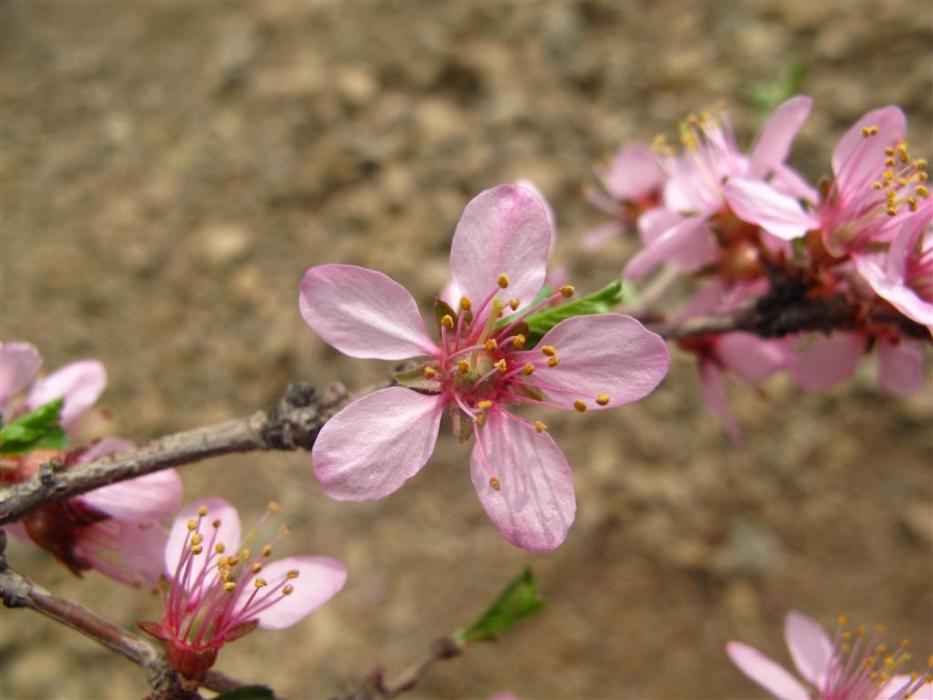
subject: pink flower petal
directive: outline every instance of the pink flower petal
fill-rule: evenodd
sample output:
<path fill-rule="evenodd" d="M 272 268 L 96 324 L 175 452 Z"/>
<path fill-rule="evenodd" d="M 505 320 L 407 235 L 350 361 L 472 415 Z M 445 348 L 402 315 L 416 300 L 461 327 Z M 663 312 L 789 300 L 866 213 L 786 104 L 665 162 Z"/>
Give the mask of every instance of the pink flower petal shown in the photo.
<path fill-rule="evenodd" d="M 518 547 L 533 551 L 552 551 L 563 542 L 574 519 L 576 509 L 571 470 L 564 455 L 547 432 L 536 433 L 534 427 L 502 410 L 493 410 L 479 433 L 471 458 L 471 476 L 479 498 L 488 516 L 506 540 Z"/>
<path fill-rule="evenodd" d="M 597 173 L 607 191 L 614 197 L 621 200 L 636 200 L 648 195 L 651 191 L 660 188 L 664 175 L 658 163 L 657 157 L 650 147 L 642 144 L 636 144 L 622 148 L 615 156 L 607 168 Z"/>
<path fill-rule="evenodd" d="M 546 205 L 540 197 L 525 187 L 518 185 L 501 185 L 481 193 L 468 203 L 457 226 L 451 246 L 450 267 L 452 278 L 475 304 L 480 304 L 491 294 L 498 291 L 497 278 L 502 272 L 508 276 L 509 285 L 502 296 L 519 299 L 524 307 L 533 300 L 545 281 L 547 258 L 553 236 L 553 228 L 550 222 Z"/>
<path fill-rule="evenodd" d="M 796 383 L 803 388 L 814 390 L 826 389 L 847 378 L 853 373 L 865 348 L 865 339 L 862 334 L 851 332 L 838 332 L 829 337 L 817 336 L 806 337 L 797 343 L 795 347 L 797 358 L 791 369 Z"/>
<path fill-rule="evenodd" d="M 774 174 L 770 181 L 773 187 L 781 193 L 814 205 L 819 201 L 819 192 L 807 182 L 803 176 L 793 169 L 785 165 L 779 165 L 774 168 Z"/>
<path fill-rule="evenodd" d="M 80 454 L 77 463 L 83 463 L 93 461 L 110 455 L 135 449 L 135 445 L 131 440 L 109 436 L 98 440 Z"/>
<path fill-rule="evenodd" d="M 94 569 L 111 578 L 127 585 L 138 587 L 156 585 L 162 573 L 164 552 L 167 539 L 167 532 L 161 523 L 154 520 L 127 522 L 112 519 L 93 524 L 80 530 L 75 545 L 81 556 L 89 562 Z"/>
<path fill-rule="evenodd" d="M 64 399 L 61 417 L 62 426 L 67 427 L 94 405 L 106 386 L 107 381 L 105 367 L 97 360 L 85 360 L 68 364 L 35 383 L 30 390 L 27 401 L 30 410 L 60 398 Z"/>
<path fill-rule="evenodd" d="M 86 493 L 79 497 L 84 502 L 98 510 L 117 519 L 128 521 L 168 518 L 178 510 L 182 497 L 182 483 L 179 475 L 175 469 L 167 469 L 133 479 L 117 483 Z"/>
<path fill-rule="evenodd" d="M 656 240 L 667 231 L 681 222 L 684 217 L 680 214 L 664 207 L 655 207 L 644 212 L 639 218 L 637 224 L 638 230 L 642 241 L 645 245 L 649 245 Z"/>
<path fill-rule="evenodd" d="M 351 403 L 327 422 L 321 430 L 312 449 L 312 463 L 315 473 L 326 493 L 335 500 L 378 500 L 394 492 L 423 467 L 434 449 L 445 402 L 441 397 L 424 395 L 403 387 L 390 387 L 365 396 Z"/>
<path fill-rule="evenodd" d="M 653 240 L 628 261 L 623 273 L 624 278 L 632 280 L 642 277 L 663 262 L 674 262 L 685 271 L 693 271 L 716 259 L 719 251 L 707 227 L 707 219 L 700 216 L 692 216 L 684 220 Z"/>
<path fill-rule="evenodd" d="M 792 364 L 794 357 L 786 342 L 779 340 L 766 340 L 752 334 L 743 332 L 726 333 L 719 337 L 716 344 L 716 355 L 726 369 L 751 383 L 758 383 Z"/>
<path fill-rule="evenodd" d="M 34 345 L 24 342 L 5 342 L 0 344 L 0 410 L 5 411 L 8 403 L 16 394 L 30 384 L 36 376 L 42 363 L 42 357 Z M 4 416 L 4 421 L 8 420 L 9 416 Z"/>
<path fill-rule="evenodd" d="M 268 583 L 268 591 L 285 581 L 292 586 L 294 592 L 283 597 L 272 606 L 258 613 L 259 626 L 264 629 L 283 629 L 295 624 L 329 600 L 343 588 L 347 577 L 346 567 L 339 561 L 327 557 L 311 556 L 294 556 L 274 561 L 263 566 L 260 576 Z M 253 586 L 246 586 L 241 591 L 236 606 L 237 613 L 241 612 L 253 590 Z M 298 576 L 289 580 L 286 575 L 291 571 L 298 571 Z"/>
<path fill-rule="evenodd" d="M 549 345 L 555 347 L 559 365 L 550 367 L 539 349 L 518 353 L 516 359 L 518 363 L 530 362 L 538 366 L 533 377 L 538 379 L 549 399 L 569 410 L 581 399 L 589 409 L 598 410 L 619 406 L 642 398 L 654 390 L 668 372 L 670 357 L 664 340 L 630 316 L 619 314 L 601 314 L 573 317 L 560 322 L 545 334 L 539 343 L 539 348 Z M 600 393 L 608 395 L 608 403 L 599 406 L 595 400 Z M 550 392 L 548 385 L 563 390 Z"/>
<path fill-rule="evenodd" d="M 924 357 L 920 343 L 905 339 L 896 344 L 881 339 L 878 344 L 879 357 L 878 362 L 878 379 L 880 387 L 884 390 L 899 397 L 905 397 L 914 393 L 922 388 L 924 381 Z"/>
<path fill-rule="evenodd" d="M 552 231 L 551 239 L 548 251 L 548 259 L 552 255 L 555 247 L 557 238 L 556 233 L 557 228 L 556 223 L 556 217 L 554 212 L 543 193 L 532 181 L 525 179 L 519 179 L 514 183 L 518 186 L 523 187 L 529 190 L 539 198 L 544 207 L 547 214 L 548 221 Z"/>
<path fill-rule="evenodd" d="M 783 163 L 789 154 L 793 140 L 809 115 L 812 105 L 812 98 L 798 94 L 779 105 L 765 124 L 750 157 L 749 169 L 747 174 L 748 178 L 760 178 L 767 174 L 776 166 Z"/>
<path fill-rule="evenodd" d="M 185 543 L 190 535 L 187 525 L 189 520 L 198 521 L 198 509 L 202 506 L 207 507 L 207 514 L 201 520 L 200 532 L 204 540 L 204 554 L 194 557 L 187 590 L 193 591 L 192 584 L 204 569 L 209 560 L 208 554 L 212 554 L 214 545 L 222 542 L 228 552 L 236 552 L 239 548 L 241 540 L 241 531 L 239 515 L 235 507 L 224 499 L 216 497 L 208 497 L 189 504 L 181 509 L 172 526 L 164 552 L 165 573 L 172 579 L 185 550 Z M 212 581 L 218 577 L 214 571 L 206 576 L 207 580 Z M 217 528 L 212 527 L 215 521 L 220 521 Z M 183 584 L 178 580 L 177 585 Z"/>
<path fill-rule="evenodd" d="M 726 646 L 726 651 L 733 662 L 744 674 L 775 697 L 781 700 L 809 700 L 809 694 L 805 687 L 791 674 L 781 666 L 755 649 L 739 642 L 729 642 Z"/>
<path fill-rule="evenodd" d="M 599 249 L 605 245 L 610 239 L 622 233 L 624 229 L 620 222 L 616 221 L 611 221 L 594 228 L 588 231 L 584 236 L 582 243 L 582 247 L 588 251 L 594 251 Z"/>
<path fill-rule="evenodd" d="M 884 149 L 906 138 L 907 128 L 907 119 L 900 107 L 888 106 L 867 113 L 850 128 L 835 147 L 832 157 L 832 167 L 836 180 L 836 184 L 845 198 L 870 186 L 871 182 L 879 176 L 884 167 L 885 156 Z M 862 129 L 867 127 L 878 127 L 878 133 L 867 137 L 863 135 Z"/>
<path fill-rule="evenodd" d="M 760 226 L 771 234 L 785 240 L 790 240 L 801 237 L 809 230 L 818 227 L 818 220 L 805 212 L 797 200 L 778 192 L 770 185 L 760 181 L 732 178 L 723 187 L 723 192 L 729 206 L 740 219 Z"/>
<path fill-rule="evenodd" d="M 785 640 L 792 659 L 802 677 L 818 688 L 822 687 L 833 659 L 833 645 L 822 626 L 812 619 L 796 611 L 790 611 L 785 618 Z"/>
<path fill-rule="evenodd" d="M 909 675 L 902 674 L 893 676 L 886 684 L 879 689 L 877 696 L 874 700 L 908 700 L 906 691 L 912 687 L 917 686 L 917 681 Z M 909 700 L 933 700 L 933 684 L 927 683 L 923 683 L 909 696 Z"/>
<path fill-rule="evenodd" d="M 322 339 L 346 355 L 361 358 L 396 360 L 433 354 L 438 350 L 427 331 L 414 299 L 404 287 L 383 273 L 358 266 L 330 264 L 314 267 L 307 270 L 300 286 L 299 304 L 302 317 Z"/>
<path fill-rule="evenodd" d="M 701 392 L 708 411 L 713 415 L 719 418 L 730 437 L 736 444 L 742 441 L 742 434 L 734 416 L 729 408 L 724 385 L 725 375 L 717 363 L 711 359 L 701 358 L 699 367 Z"/>

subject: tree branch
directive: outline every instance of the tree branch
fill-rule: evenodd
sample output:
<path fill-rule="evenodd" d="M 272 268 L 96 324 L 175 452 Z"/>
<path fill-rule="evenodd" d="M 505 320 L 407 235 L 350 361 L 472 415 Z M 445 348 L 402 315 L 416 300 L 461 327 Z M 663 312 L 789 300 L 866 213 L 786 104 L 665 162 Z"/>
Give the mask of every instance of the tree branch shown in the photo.
<path fill-rule="evenodd" d="M 328 418 L 347 402 L 349 395 L 342 385 L 334 384 L 321 396 L 309 384 L 297 383 L 289 386 L 279 404 L 270 412 L 259 411 L 250 416 L 163 437 L 136 450 L 112 455 L 65 469 L 61 462 L 52 461 L 43 465 L 36 476 L 22 483 L 0 490 L 0 524 L 16 520 L 37 507 L 120 481 L 219 455 L 264 450 L 285 450 L 310 449 L 320 428 Z"/>
<path fill-rule="evenodd" d="M 175 672 L 168 666 L 162 653 L 154 644 L 116 625 L 75 603 L 54 594 L 8 567 L 4 553 L 6 541 L 5 531 L 0 530 L 0 596 L 7 608 L 28 608 L 79 632 L 138 665 L 144 670 L 153 700 L 197 700 L 201 696 L 184 688 Z M 230 678 L 223 674 L 210 671 L 201 686 L 216 692 L 226 692 L 248 685 Z"/>

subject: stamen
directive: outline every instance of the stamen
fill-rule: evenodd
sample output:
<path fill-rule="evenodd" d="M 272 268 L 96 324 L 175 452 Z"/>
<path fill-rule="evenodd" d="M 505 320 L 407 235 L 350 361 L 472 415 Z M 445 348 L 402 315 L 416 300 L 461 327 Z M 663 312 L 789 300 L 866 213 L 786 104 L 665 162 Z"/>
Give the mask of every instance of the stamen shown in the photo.
<path fill-rule="evenodd" d="M 200 545 L 195 545 L 191 547 L 191 551 L 193 555 L 198 555 L 202 553 L 203 549 Z"/>
<path fill-rule="evenodd" d="M 530 363 L 526 363 L 521 370 L 523 374 L 527 376 L 532 374 L 535 369 L 534 365 Z"/>
<path fill-rule="evenodd" d="M 293 594 L 294 588 L 291 584 L 287 584 L 282 590 L 282 595 L 286 596 Z"/>
<path fill-rule="evenodd" d="M 215 544 L 215 553 L 219 554 L 223 554 L 225 550 L 225 546 L 222 542 Z"/>
<path fill-rule="evenodd" d="M 556 349 L 551 345 L 546 345 L 541 348 L 541 352 L 545 355 L 550 357 L 556 355 Z"/>
<path fill-rule="evenodd" d="M 487 414 L 483 413 L 479 413 L 474 419 L 474 423 L 478 426 L 482 427 L 485 423 L 487 419 Z"/>
<path fill-rule="evenodd" d="M 299 577 L 300 572 L 296 569 L 293 569 L 288 571 L 286 575 L 288 579 L 293 580 Z"/>
<path fill-rule="evenodd" d="M 503 358 L 494 363 L 495 368 L 502 372 L 507 371 L 507 365 L 506 360 Z"/>
<path fill-rule="evenodd" d="M 534 425 L 536 432 L 540 433 L 547 430 L 547 425 L 541 421 L 537 420 Z"/>
<path fill-rule="evenodd" d="M 460 300 L 459 307 L 460 305 L 461 310 L 465 311 L 469 311 L 471 308 L 471 302 L 469 298 L 464 295 Z"/>
<path fill-rule="evenodd" d="M 557 366 L 559 364 L 559 360 L 556 356 L 552 356 L 548 358 L 548 366 L 552 368 Z"/>
<path fill-rule="evenodd" d="M 269 513 L 275 513 L 279 511 L 279 504 L 275 501 L 270 501 L 266 508 Z"/>
<path fill-rule="evenodd" d="M 494 351 L 499 347 L 497 342 L 495 338 L 490 338 L 485 341 L 484 345 L 486 350 L 490 352 Z"/>
<path fill-rule="evenodd" d="M 425 367 L 423 374 L 426 379 L 433 379 L 437 376 L 437 372 L 434 368 L 429 366 L 430 367 Z"/>
<path fill-rule="evenodd" d="M 199 533 L 195 533 L 191 538 L 191 544 L 194 546 L 198 546 L 202 544 L 203 538 Z"/>
<path fill-rule="evenodd" d="M 609 403 L 610 397 L 606 394 L 601 392 L 596 395 L 596 403 L 601 406 L 605 406 Z"/>
<path fill-rule="evenodd" d="M 578 412 L 582 413 L 586 411 L 586 405 L 583 401 L 578 399 L 574 401 L 574 407 Z"/>
<path fill-rule="evenodd" d="M 520 349 L 524 346 L 526 341 L 526 337 L 522 334 L 518 334 L 512 339 L 512 343 L 515 348 Z"/>
<path fill-rule="evenodd" d="M 520 305 L 520 300 L 516 298 L 513 298 L 509 300 L 508 304 L 512 311 L 516 311 Z"/>
<path fill-rule="evenodd" d="M 247 547 L 239 551 L 239 558 L 244 562 L 250 560 L 250 550 Z"/>
<path fill-rule="evenodd" d="M 476 404 L 479 409 L 483 410 L 487 410 L 491 408 L 493 404 L 493 402 L 489 400 L 481 400 Z"/>
<path fill-rule="evenodd" d="M 203 517 L 207 515 L 208 511 L 207 507 L 203 505 L 198 508 L 197 514 L 201 517 Z"/>
<path fill-rule="evenodd" d="M 879 127 L 873 125 L 871 126 L 867 126 L 862 128 L 861 132 L 864 138 L 870 137 L 876 135 L 879 131 Z"/>
<path fill-rule="evenodd" d="M 219 528 L 221 524 L 221 520 L 220 519 L 216 519 L 211 522 L 213 528 L 217 529 Z"/>
<path fill-rule="evenodd" d="M 258 573 L 262 570 L 263 566 L 262 562 L 258 562 L 254 562 L 251 568 L 252 573 Z"/>
<path fill-rule="evenodd" d="M 458 369 L 461 374 L 468 374 L 470 371 L 470 366 L 468 362 L 464 360 L 460 360 L 457 364 Z"/>
<path fill-rule="evenodd" d="M 499 478 L 494 476 L 489 479 L 489 483 L 490 487 L 497 491 L 501 490 L 501 482 Z"/>
<path fill-rule="evenodd" d="M 197 526 L 197 522 L 192 519 L 187 521 L 186 525 L 189 532 L 196 530 Z"/>
<path fill-rule="evenodd" d="M 503 272 L 497 276 L 497 283 L 500 288 L 504 289 L 509 286 L 509 278 L 507 274 Z"/>
<path fill-rule="evenodd" d="M 256 589 L 259 589 L 268 585 L 267 581 L 261 578 L 257 577 L 254 581 L 253 584 Z"/>
<path fill-rule="evenodd" d="M 236 588 L 236 582 L 229 581 L 223 584 L 223 590 L 228 593 L 233 593 Z"/>
<path fill-rule="evenodd" d="M 264 557 L 268 557 L 271 555 L 272 551 L 272 545 L 270 544 L 266 544 L 262 549 L 262 554 Z"/>
<path fill-rule="evenodd" d="M 453 329 L 454 325 L 454 321 L 451 315 L 446 314 L 441 317 L 441 326 L 449 330 Z"/>
<path fill-rule="evenodd" d="M 564 285 L 560 287 L 559 291 L 562 296 L 566 298 L 572 297 L 575 292 L 575 288 L 571 285 Z"/>

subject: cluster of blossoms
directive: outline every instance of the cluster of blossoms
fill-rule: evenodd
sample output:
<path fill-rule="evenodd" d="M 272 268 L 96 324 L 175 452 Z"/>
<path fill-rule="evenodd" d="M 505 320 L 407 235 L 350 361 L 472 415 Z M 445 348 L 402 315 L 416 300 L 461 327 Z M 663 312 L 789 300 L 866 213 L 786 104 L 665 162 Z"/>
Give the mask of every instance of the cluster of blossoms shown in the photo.
<path fill-rule="evenodd" d="M 564 541 L 576 510 L 571 469 L 542 421 L 524 419 L 507 408 L 513 405 L 538 406 L 581 412 L 615 407 L 644 397 L 658 385 L 668 371 L 669 357 L 664 341 L 631 317 L 619 314 L 578 315 L 559 322 L 534 343 L 525 323 L 534 313 L 575 294 L 569 284 L 541 295 L 554 230 L 548 207 L 537 193 L 524 185 L 502 185 L 479 194 L 466 206 L 453 237 L 449 268 L 458 293 L 457 309 L 438 300 L 438 339 L 430 337 L 412 296 L 399 284 L 380 272 L 347 265 L 324 265 L 308 269 L 300 286 L 300 309 L 305 320 L 328 344 L 353 357 L 392 360 L 423 358 L 415 368 L 397 376 L 398 385 L 359 398 L 325 423 L 312 450 L 313 469 L 328 495 L 339 500 L 375 500 L 393 493 L 424 466 L 434 449 L 442 416 L 448 411 L 455 434 L 463 440 L 476 438 L 470 465 L 473 484 L 487 514 L 506 539 L 517 546 L 536 551 L 552 550 Z"/>
<path fill-rule="evenodd" d="M 176 471 L 169 469 L 97 489 L 70 499 L 43 505 L 6 528 L 19 539 L 37 544 L 50 552 L 76 575 L 92 569 L 125 584 L 143 588 L 155 584 L 161 571 L 160 561 L 149 554 L 164 545 L 166 534 L 162 521 L 177 511 L 182 499 L 182 483 Z M 133 448 L 132 442 L 114 437 L 87 439 L 88 429 L 102 422 L 89 413 L 106 386 L 106 373 L 101 363 L 93 359 L 71 363 L 40 379 L 41 355 L 32 344 L 21 342 L 0 343 L 0 407 L 6 425 L 25 413 L 58 399 L 63 400 L 60 422 L 67 431 L 70 444 L 59 449 L 39 448 L 20 454 L 0 455 L 0 482 L 20 483 L 34 476 L 41 465 L 56 458 L 66 468 Z"/>
<path fill-rule="evenodd" d="M 779 371 L 788 371 L 802 388 L 825 389 L 851 375 L 864 352 L 878 350 L 880 386 L 901 397 L 919 389 L 924 379 L 922 348 L 933 331 L 933 204 L 927 182 L 927 161 L 912 156 L 906 141 L 907 121 L 901 109 L 891 106 L 868 112 L 849 129 L 832 152 L 832 176 L 815 188 L 785 163 L 793 140 L 812 109 L 810 97 L 797 96 L 780 105 L 764 126 L 750 154 L 738 149 L 727 114 L 691 116 L 681 126 L 679 151 L 659 136 L 649 159 L 647 147 L 628 147 L 600 174 L 604 191 L 590 197 L 615 220 L 592 235 L 598 240 L 625 227 L 636 226 L 644 246 L 627 264 L 623 275 L 635 281 L 664 263 L 702 281 L 703 286 L 680 318 L 765 304 L 819 308 L 822 318 L 810 323 L 815 329 L 834 328 L 832 335 L 801 333 L 778 325 L 755 333 L 732 333 L 691 338 L 680 345 L 700 358 L 701 382 L 710 410 L 723 417 L 730 432 L 737 437 L 738 430 L 726 407 L 722 379 L 728 371 L 754 384 Z"/>
<path fill-rule="evenodd" d="M 905 667 L 911 658 L 908 640 L 904 640 L 891 650 L 881 640 L 881 626 L 870 634 L 862 625 L 852 630 L 845 615 L 839 617 L 837 629 L 832 639 L 817 622 L 799 612 L 791 611 L 785 619 L 785 640 L 793 662 L 804 682 L 800 681 L 783 667 L 753 648 L 738 642 L 730 642 L 725 648 L 733 662 L 751 679 L 780 700 L 933 700 L 933 656 L 928 659 L 928 668 L 925 674 L 915 671 L 909 674 Z"/>

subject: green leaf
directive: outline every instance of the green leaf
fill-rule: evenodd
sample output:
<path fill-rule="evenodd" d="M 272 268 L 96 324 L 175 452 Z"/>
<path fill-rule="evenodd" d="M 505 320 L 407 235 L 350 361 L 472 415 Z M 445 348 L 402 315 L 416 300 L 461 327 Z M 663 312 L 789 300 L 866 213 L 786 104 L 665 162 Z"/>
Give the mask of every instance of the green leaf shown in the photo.
<path fill-rule="evenodd" d="M 274 700 L 275 696 L 273 691 L 269 687 L 262 685 L 248 685 L 215 696 L 214 700 Z"/>
<path fill-rule="evenodd" d="M 781 103 L 800 92 L 807 73 L 807 66 L 802 60 L 796 60 L 789 64 L 779 79 L 768 81 L 761 81 L 753 83 L 747 94 L 748 98 L 763 117 L 768 115 Z"/>
<path fill-rule="evenodd" d="M 35 409 L 0 428 L 0 454 L 14 455 L 23 454 L 34 449 L 64 449 L 67 445 L 67 435 L 60 425 L 60 419 L 63 400 L 57 399 Z"/>
<path fill-rule="evenodd" d="M 456 639 L 463 644 L 493 640 L 516 624 L 519 620 L 532 614 L 546 606 L 546 600 L 539 595 L 536 582 L 530 569 L 525 569 L 520 575 L 510 582 L 492 605 L 476 620 L 468 627 L 456 634 Z"/>
<path fill-rule="evenodd" d="M 625 286 L 621 280 L 616 280 L 600 290 L 588 296 L 554 307 L 548 307 L 528 316 L 525 321 L 528 327 L 527 347 L 532 347 L 544 334 L 558 323 L 574 316 L 608 313 L 615 306 L 628 298 L 629 294 Z"/>

